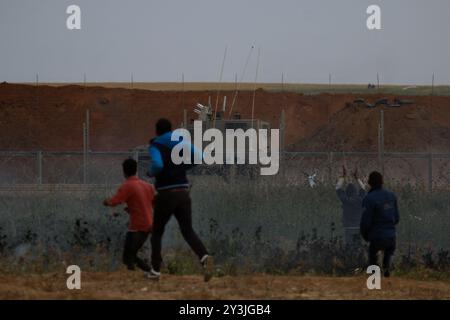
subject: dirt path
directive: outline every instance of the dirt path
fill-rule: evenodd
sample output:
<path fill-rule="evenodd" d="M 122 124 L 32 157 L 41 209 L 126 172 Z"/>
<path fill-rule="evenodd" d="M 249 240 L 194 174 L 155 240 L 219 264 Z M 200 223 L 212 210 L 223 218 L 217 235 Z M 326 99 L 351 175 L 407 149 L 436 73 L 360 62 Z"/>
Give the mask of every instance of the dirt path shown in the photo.
<path fill-rule="evenodd" d="M 66 274 L 24 275 L 0 275 L 0 299 L 450 299 L 450 283 L 439 281 L 422 281 L 399 278 L 382 279 L 381 290 L 367 290 L 366 285 L 366 278 L 361 276 L 355 277 L 326 277 L 255 275 L 214 278 L 210 283 L 204 284 L 200 276 L 177 276 L 167 275 L 159 282 L 151 282 L 144 278 L 140 272 L 130 273 L 123 272 L 105 273 L 87 273 L 82 273 L 82 289 L 71 291 L 66 288 Z"/>

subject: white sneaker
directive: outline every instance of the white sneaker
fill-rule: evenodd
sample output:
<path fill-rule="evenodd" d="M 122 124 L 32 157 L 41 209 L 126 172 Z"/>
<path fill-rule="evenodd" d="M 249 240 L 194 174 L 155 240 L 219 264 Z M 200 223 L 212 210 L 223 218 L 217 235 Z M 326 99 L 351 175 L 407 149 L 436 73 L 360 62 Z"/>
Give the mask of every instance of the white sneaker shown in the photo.
<path fill-rule="evenodd" d="M 208 255 L 206 255 L 201 258 L 200 262 L 202 266 L 204 275 L 204 281 L 207 282 L 212 278 L 214 270 L 214 264 L 213 257 Z"/>
<path fill-rule="evenodd" d="M 151 271 L 146 273 L 146 278 L 151 280 L 158 281 L 159 281 L 161 274 L 161 273 L 156 271 L 152 269 L 151 270 Z"/>

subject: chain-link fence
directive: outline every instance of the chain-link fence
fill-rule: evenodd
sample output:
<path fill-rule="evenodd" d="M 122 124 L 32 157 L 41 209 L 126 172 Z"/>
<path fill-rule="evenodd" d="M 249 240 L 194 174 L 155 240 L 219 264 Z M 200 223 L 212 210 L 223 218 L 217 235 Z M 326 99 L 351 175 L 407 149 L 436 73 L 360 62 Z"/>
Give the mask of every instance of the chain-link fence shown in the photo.
<path fill-rule="evenodd" d="M 134 152 L 89 152 L 87 155 L 82 152 L 42 152 L 0 152 L 0 185 L 28 184 L 115 184 L 120 183 L 122 177 L 121 164 L 124 159 L 130 157 L 138 157 Z"/>
<path fill-rule="evenodd" d="M 287 178 L 291 177 L 296 178 L 300 172 L 305 176 L 310 176 L 315 174 L 317 182 L 324 184 L 334 183 L 336 178 L 342 174 L 342 168 L 345 166 L 350 173 L 357 169 L 361 178 L 364 177 L 374 170 L 382 172 L 385 177 L 386 183 L 394 185 L 405 185 L 420 186 L 430 190 L 434 188 L 444 188 L 449 185 L 450 174 L 449 165 L 450 154 L 415 153 L 401 152 L 380 153 L 362 152 L 286 152 L 281 165 L 282 172 L 284 172 Z"/>
<path fill-rule="evenodd" d="M 351 172 L 356 169 L 362 178 L 368 175 L 370 171 L 377 170 L 384 173 L 386 183 L 396 185 L 406 185 L 421 186 L 429 190 L 436 188 L 444 188 L 450 184 L 450 154 L 412 153 L 401 152 L 397 153 L 345 152 L 284 152 L 281 158 L 278 179 L 284 180 L 290 184 L 301 184 L 310 176 L 314 175 L 317 184 L 330 185 L 334 183 L 337 177 L 341 175 L 343 165 Z M 0 152 L 0 185 L 6 186 L 10 185 L 29 184 L 43 185 L 48 184 L 119 184 L 122 180 L 121 162 L 126 158 L 131 157 L 139 161 L 139 175 L 145 175 L 149 162 L 149 158 L 146 152 L 89 152 L 85 154 L 81 152 L 39 152 Z M 215 165 L 213 169 L 204 164 L 200 170 L 196 170 L 193 174 L 208 175 L 220 175 L 224 176 L 232 174 L 244 175 L 249 172 L 251 177 L 259 174 L 259 170 L 251 170 L 252 165 L 245 165 L 245 171 L 242 165 L 236 165 L 237 170 L 225 170 L 234 165 L 224 165 L 222 169 Z"/>

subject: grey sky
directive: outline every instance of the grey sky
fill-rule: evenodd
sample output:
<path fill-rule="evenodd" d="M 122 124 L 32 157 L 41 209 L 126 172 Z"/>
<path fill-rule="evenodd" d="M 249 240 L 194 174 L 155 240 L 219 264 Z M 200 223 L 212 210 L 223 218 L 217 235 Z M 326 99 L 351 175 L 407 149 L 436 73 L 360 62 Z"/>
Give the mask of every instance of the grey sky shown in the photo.
<path fill-rule="evenodd" d="M 348 83 L 376 82 L 376 73 L 380 72 L 382 83 L 424 84 L 431 82 L 431 73 L 436 73 L 436 83 L 450 84 L 450 1 L 444 0 L 223 0 L 31 0 L 0 0 L 0 81 L 33 81 L 37 72 L 42 82 L 71 81 L 82 81 L 84 71 L 89 81 L 129 81 L 132 72 L 136 81 L 180 81 L 183 72 L 187 81 L 218 81 L 224 49 L 228 44 L 228 53 L 223 76 L 223 81 L 234 81 L 234 73 L 241 74 L 251 45 L 256 45 L 244 81 L 253 81 L 256 65 L 257 47 L 261 47 L 259 82 L 279 82 L 283 71 L 287 82 L 328 82 L 328 74 L 333 73 L 333 82 Z M 381 5 L 383 31 L 369 31 L 366 27 L 366 8 L 371 4 Z M 82 29 L 75 31 L 66 29 L 66 7 L 72 4 L 80 5 L 82 13 Z"/>

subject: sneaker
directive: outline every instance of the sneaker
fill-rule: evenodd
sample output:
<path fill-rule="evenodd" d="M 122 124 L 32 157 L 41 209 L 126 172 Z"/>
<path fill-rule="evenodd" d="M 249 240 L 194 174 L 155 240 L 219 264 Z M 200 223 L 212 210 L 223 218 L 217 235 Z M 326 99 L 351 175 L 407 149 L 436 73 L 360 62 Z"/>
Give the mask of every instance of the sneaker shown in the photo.
<path fill-rule="evenodd" d="M 214 267 L 213 257 L 208 255 L 204 255 L 200 261 L 203 269 L 204 279 L 204 281 L 207 282 L 211 279 L 213 275 Z"/>
<path fill-rule="evenodd" d="M 363 269 L 361 268 L 357 268 L 353 270 L 353 274 L 361 274 L 363 271 Z"/>
<path fill-rule="evenodd" d="M 158 281 L 159 281 L 161 274 L 161 273 L 156 271 L 152 269 L 150 271 L 146 273 L 146 278 L 151 280 Z"/>

